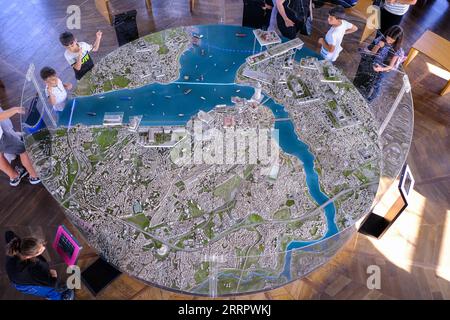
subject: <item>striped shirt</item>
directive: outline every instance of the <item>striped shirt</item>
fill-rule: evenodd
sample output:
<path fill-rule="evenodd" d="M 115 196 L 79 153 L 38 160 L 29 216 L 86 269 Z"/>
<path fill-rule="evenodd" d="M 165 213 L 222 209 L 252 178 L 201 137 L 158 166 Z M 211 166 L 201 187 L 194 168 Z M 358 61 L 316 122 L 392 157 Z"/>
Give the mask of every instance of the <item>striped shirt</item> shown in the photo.
<path fill-rule="evenodd" d="M 398 15 L 402 16 L 403 15 L 407 12 L 410 6 L 409 4 L 401 4 L 397 3 L 389 4 L 385 2 L 383 6 L 385 10 L 392 14 Z"/>

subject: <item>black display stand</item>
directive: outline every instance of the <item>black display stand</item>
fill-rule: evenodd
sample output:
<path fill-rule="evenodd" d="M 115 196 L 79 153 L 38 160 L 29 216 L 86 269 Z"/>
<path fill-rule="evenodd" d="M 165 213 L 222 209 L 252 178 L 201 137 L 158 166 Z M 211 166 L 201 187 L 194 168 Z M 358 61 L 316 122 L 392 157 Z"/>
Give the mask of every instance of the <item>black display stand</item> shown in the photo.
<path fill-rule="evenodd" d="M 132 10 L 127 12 L 115 15 L 114 14 L 113 25 L 115 29 L 118 42 L 119 46 L 126 44 L 139 38 L 139 36 L 136 19 L 137 12 L 136 10 Z"/>
<path fill-rule="evenodd" d="M 393 190 L 388 190 L 383 196 L 379 204 L 385 208 L 383 214 L 372 212 L 364 219 L 358 231 L 363 234 L 379 239 L 390 227 L 400 215 L 408 206 L 408 199 L 414 186 L 414 179 L 407 163 L 403 168 L 398 182 Z"/>
<path fill-rule="evenodd" d="M 372 237 L 379 238 L 385 233 L 390 225 L 390 222 L 383 217 L 380 216 L 371 212 L 364 221 L 359 230 L 360 233 L 367 235 Z"/>
<path fill-rule="evenodd" d="M 101 291 L 114 281 L 117 277 L 121 275 L 121 272 L 108 263 L 102 258 L 97 259 L 97 260 L 81 273 L 81 278 L 83 282 L 86 286 L 91 292 L 94 296 L 98 295 Z"/>

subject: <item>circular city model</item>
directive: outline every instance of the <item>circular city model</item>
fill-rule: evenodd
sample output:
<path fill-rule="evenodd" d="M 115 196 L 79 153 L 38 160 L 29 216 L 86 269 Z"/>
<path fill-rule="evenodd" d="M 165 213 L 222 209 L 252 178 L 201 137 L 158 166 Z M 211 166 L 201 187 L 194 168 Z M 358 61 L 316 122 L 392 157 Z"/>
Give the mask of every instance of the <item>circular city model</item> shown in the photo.
<path fill-rule="evenodd" d="M 307 48 L 299 38 L 288 42 L 273 33 L 226 25 L 209 25 L 171 29 L 148 35 L 115 50 L 100 61 L 78 84 L 77 97 L 68 101 L 65 109 L 59 116 L 57 129 L 44 129 L 27 138 L 27 148 L 42 175 L 45 186 L 66 209 L 66 214 L 94 248 L 112 264 L 126 273 L 152 284 L 193 294 L 218 295 L 245 293 L 273 288 L 303 276 L 327 261 L 346 241 L 355 222 L 369 212 L 379 184 L 381 154 L 374 117 L 364 99 L 342 72 Z"/>

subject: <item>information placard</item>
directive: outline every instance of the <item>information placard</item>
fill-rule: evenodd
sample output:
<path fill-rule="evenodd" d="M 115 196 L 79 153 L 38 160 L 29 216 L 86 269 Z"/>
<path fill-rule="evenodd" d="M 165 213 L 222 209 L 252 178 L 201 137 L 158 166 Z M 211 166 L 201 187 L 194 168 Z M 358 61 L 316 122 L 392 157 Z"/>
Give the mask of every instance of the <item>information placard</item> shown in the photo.
<path fill-rule="evenodd" d="M 67 265 L 74 265 L 78 257 L 79 253 L 82 248 L 78 242 L 74 237 L 68 230 L 64 225 L 60 225 L 57 230 L 55 239 L 53 243 L 53 247 L 62 258 Z"/>

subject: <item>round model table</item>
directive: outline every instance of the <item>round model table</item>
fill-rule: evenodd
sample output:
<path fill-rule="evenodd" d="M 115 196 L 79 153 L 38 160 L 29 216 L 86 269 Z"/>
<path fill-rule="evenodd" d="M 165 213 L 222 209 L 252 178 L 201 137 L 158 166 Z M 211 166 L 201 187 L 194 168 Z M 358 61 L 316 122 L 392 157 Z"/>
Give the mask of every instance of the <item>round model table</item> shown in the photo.
<path fill-rule="evenodd" d="M 187 293 L 213 296 L 246 293 L 274 288 L 304 276 L 330 259 L 355 231 L 354 223 L 369 212 L 377 192 L 383 160 L 376 122 L 369 106 L 345 75 L 338 68 L 323 60 L 298 39 L 289 42 L 276 36 L 237 26 L 207 25 L 171 29 L 146 36 L 115 50 L 100 61 L 78 84 L 77 97 L 68 101 L 64 111 L 58 115 L 58 128 L 43 129 L 27 138 L 27 148 L 42 176 L 45 186 L 66 209 L 66 214 L 87 240 L 106 260 L 120 270 L 151 284 Z"/>

